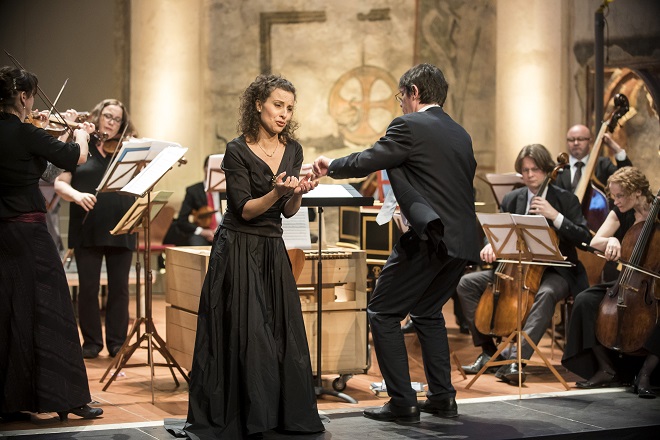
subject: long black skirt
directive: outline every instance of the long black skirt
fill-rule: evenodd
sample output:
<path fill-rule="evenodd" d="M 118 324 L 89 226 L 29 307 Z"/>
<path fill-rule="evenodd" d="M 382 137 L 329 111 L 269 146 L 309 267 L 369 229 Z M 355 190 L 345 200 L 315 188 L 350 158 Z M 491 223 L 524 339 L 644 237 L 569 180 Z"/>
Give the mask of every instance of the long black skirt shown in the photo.
<path fill-rule="evenodd" d="M 272 238 L 238 232 L 221 228 L 216 236 L 200 300 L 196 340 L 192 367 L 186 432 L 192 439 L 237 439 L 276 428 L 296 432 L 318 432 L 324 429 L 318 415 L 308 348 L 299 297 L 282 237 Z"/>
<path fill-rule="evenodd" d="M 17 411 L 46 412 L 64 411 L 89 403 L 91 399 L 74 313 L 64 270 L 54 243 L 45 223 L 0 222 L 0 412 L 9 413 Z"/>
<path fill-rule="evenodd" d="M 576 295 L 570 319 L 567 340 L 561 363 L 570 371 L 585 379 L 589 379 L 595 375 L 599 368 L 598 361 L 593 351 L 594 346 L 599 344 L 596 334 L 596 324 L 599 307 L 608 289 L 616 283 L 611 282 L 594 286 Z M 633 356 L 619 353 L 613 350 L 608 350 L 608 354 L 620 378 L 626 383 L 632 383 L 644 360 L 645 356 Z M 660 350 L 660 331 L 656 327 L 643 347 L 649 352 L 657 354 Z M 653 382 L 657 383 L 660 378 L 660 368 L 653 376 Z"/>

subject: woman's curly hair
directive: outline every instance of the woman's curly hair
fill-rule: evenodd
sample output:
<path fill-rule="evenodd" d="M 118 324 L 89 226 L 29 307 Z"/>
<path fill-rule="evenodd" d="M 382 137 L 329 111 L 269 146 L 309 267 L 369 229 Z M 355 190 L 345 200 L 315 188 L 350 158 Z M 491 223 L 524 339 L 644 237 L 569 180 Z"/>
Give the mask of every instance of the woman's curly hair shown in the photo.
<path fill-rule="evenodd" d="M 238 132 L 244 135 L 249 142 L 256 142 L 258 135 L 261 122 L 260 115 L 257 109 L 257 102 L 264 103 L 275 89 L 281 89 L 290 92 L 294 95 L 294 103 L 296 96 L 296 90 L 292 83 L 280 76 L 269 74 L 271 75 L 259 75 L 246 89 L 243 93 L 240 99 L 240 116 L 237 126 Z M 298 127 L 298 123 L 291 119 L 279 135 L 279 140 L 285 144 L 290 140 L 295 140 L 294 133 Z"/>
<path fill-rule="evenodd" d="M 606 190 L 608 197 L 611 197 L 609 186 L 613 183 L 618 184 L 627 196 L 638 190 L 641 191 L 641 195 L 645 197 L 648 203 L 652 203 L 655 197 L 651 191 L 649 182 L 645 175 L 637 167 L 627 166 L 618 170 L 608 178 Z"/>

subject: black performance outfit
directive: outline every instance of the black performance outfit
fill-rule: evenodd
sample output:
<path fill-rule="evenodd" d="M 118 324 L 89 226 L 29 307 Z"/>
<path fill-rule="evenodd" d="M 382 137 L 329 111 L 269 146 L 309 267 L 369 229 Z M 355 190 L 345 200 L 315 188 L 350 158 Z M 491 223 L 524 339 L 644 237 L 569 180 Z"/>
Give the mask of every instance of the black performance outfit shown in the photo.
<path fill-rule="evenodd" d="M 548 219 L 548 223 L 555 231 L 559 239 L 559 249 L 569 262 L 574 263 L 575 267 L 549 267 L 545 269 L 539 288 L 522 330 L 526 332 L 536 345 L 540 341 L 550 323 L 557 303 L 571 294 L 576 295 L 589 286 L 584 267 L 578 260 L 575 246 L 590 241 L 590 235 L 577 198 L 574 194 L 550 184 L 546 196 L 547 202 L 565 217 L 558 231 Z M 493 349 L 493 338 L 478 331 L 475 325 L 475 312 L 481 297 L 493 276 L 493 271 L 482 271 L 465 275 L 461 280 L 457 289 L 470 329 L 474 345 Z M 516 214 L 526 214 L 529 188 L 523 187 L 505 194 L 500 211 Z M 521 344 L 521 357 L 529 360 L 533 353 L 533 347 L 524 339 Z M 517 345 L 507 356 L 512 359 L 517 357 L 515 352 Z"/>
<path fill-rule="evenodd" d="M 47 160 L 65 170 L 75 170 L 81 148 L 75 143 L 63 143 L 49 135 L 43 130 L 22 122 L 14 115 L 0 113 L 0 229 L 0 413 L 11 413 L 19 411 L 42 412 L 66 411 L 89 403 L 91 398 L 67 281 L 58 252 L 46 226 L 46 204 L 37 184 L 46 167 Z"/>
<path fill-rule="evenodd" d="M 125 341 L 128 328 L 129 312 L 128 314 L 129 292 L 128 281 L 133 252 L 136 245 L 135 234 L 111 235 L 109 231 L 113 229 L 133 204 L 135 198 L 115 192 L 98 192 L 96 204 L 85 220 L 86 210 L 74 203 L 70 203 L 70 215 L 68 244 L 74 251 L 79 280 L 78 317 L 83 339 L 83 347 L 88 350 L 100 351 L 103 347 L 103 339 L 98 297 L 100 286 L 100 279 L 103 257 L 105 257 L 108 280 L 108 296 L 105 316 L 106 334 L 106 343 L 109 350 L 117 350 Z M 90 142 L 90 157 L 72 173 L 71 186 L 81 192 L 94 194 L 111 161 L 111 155 L 103 157 L 94 144 Z"/>
<path fill-rule="evenodd" d="M 170 227 L 163 241 L 164 244 L 173 244 L 177 246 L 207 246 L 211 244 L 202 236 L 194 234 L 198 226 L 190 222 L 189 218 L 196 210 L 209 205 L 203 182 L 198 182 L 186 188 L 186 192 L 177 218 Z M 213 209 L 219 210 L 222 208 L 213 206 Z M 221 193 L 220 199 L 224 198 L 224 193 Z"/>
<path fill-rule="evenodd" d="M 269 166 L 251 151 L 242 136 L 228 143 L 222 167 L 226 174 L 228 208 L 214 239 L 208 270 L 201 294 L 191 377 L 186 432 L 191 439 L 237 439 L 276 428 L 295 432 L 318 432 L 324 429 L 318 415 L 308 346 L 297 289 L 282 236 L 281 213 L 289 196 L 282 197 L 264 213 L 250 221 L 243 220 L 241 214 L 245 203 L 271 191 L 273 173 Z M 277 174 L 286 171 L 287 175 L 298 175 L 303 159 L 302 146 L 292 140 L 287 144 Z"/>
<path fill-rule="evenodd" d="M 568 332 L 568 336 L 562 360 L 562 365 L 572 372 L 585 379 L 591 379 L 599 369 L 598 361 L 593 351 L 594 346 L 599 344 L 596 337 L 596 322 L 598 314 L 599 306 L 608 289 L 616 284 L 616 280 L 611 282 L 590 287 L 577 295 L 574 302 Z M 620 377 L 630 382 L 639 369 L 644 359 L 643 357 L 625 355 L 619 356 L 617 352 L 610 350 L 610 357 Z M 622 214 L 615 206 L 614 210 L 621 225 L 614 235 L 621 242 L 625 234 L 635 221 L 634 209 Z M 652 353 L 660 356 L 660 331 L 657 327 L 643 346 Z"/>
<path fill-rule="evenodd" d="M 608 178 L 617 171 L 617 170 L 626 166 L 632 166 L 632 162 L 628 158 L 615 164 L 607 157 L 598 157 L 594 171 L 595 177 L 606 187 Z M 572 192 L 571 181 L 571 173 L 567 168 L 564 172 L 560 173 L 556 180 L 555 184 L 561 188 Z"/>
<path fill-rule="evenodd" d="M 411 226 L 395 245 L 379 277 L 368 306 L 368 311 L 377 359 L 393 405 L 401 407 L 417 406 L 416 392 L 412 389 L 406 348 L 400 322 L 410 312 L 422 348 L 424 367 L 429 386 L 427 397 L 433 403 L 455 397 L 456 392 L 451 383 L 450 353 L 442 308 L 453 293 L 467 262 L 479 260 L 473 190 L 473 180 L 476 167 L 470 135 L 438 106 L 431 106 L 422 111 L 406 114 L 393 120 L 382 138 L 369 149 L 333 160 L 328 169 L 328 176 L 335 178 L 363 177 L 375 171 L 386 169 L 401 211 Z"/>

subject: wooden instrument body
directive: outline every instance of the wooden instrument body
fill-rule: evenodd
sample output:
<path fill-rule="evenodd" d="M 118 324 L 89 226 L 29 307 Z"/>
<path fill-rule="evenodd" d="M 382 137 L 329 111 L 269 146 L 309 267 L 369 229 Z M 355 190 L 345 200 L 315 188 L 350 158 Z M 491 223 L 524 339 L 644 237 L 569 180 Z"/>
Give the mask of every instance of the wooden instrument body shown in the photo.
<path fill-rule="evenodd" d="M 643 346 L 658 321 L 660 312 L 658 297 L 655 290 L 656 278 L 625 266 L 624 266 L 615 285 L 608 290 L 599 307 L 596 325 L 596 336 L 602 345 L 613 350 L 629 354 L 644 354 Z M 635 224 L 627 232 L 622 242 L 621 256 L 634 265 L 656 273 L 660 272 L 660 225 L 657 220 L 658 202 L 656 198 L 647 221 Z"/>
<path fill-rule="evenodd" d="M 489 283 L 480 300 L 475 313 L 475 325 L 479 332 L 493 336 L 504 337 L 509 335 L 516 330 L 517 323 L 518 303 L 517 263 L 500 263 L 496 269 L 493 282 Z M 523 312 L 522 319 L 523 325 L 531 309 L 546 266 L 523 265 L 521 307 Z"/>

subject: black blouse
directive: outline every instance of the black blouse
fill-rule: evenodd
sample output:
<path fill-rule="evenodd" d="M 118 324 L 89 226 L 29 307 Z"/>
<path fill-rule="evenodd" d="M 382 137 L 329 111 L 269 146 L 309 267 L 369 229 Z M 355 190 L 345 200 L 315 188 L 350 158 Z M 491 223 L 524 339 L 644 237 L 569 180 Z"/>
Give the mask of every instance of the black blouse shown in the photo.
<path fill-rule="evenodd" d="M 39 179 L 45 170 L 48 161 L 60 168 L 70 171 L 75 170 L 80 154 L 80 146 L 73 142 L 65 143 L 60 141 L 47 133 L 42 129 L 23 122 L 15 115 L 7 113 L 0 113 L 0 181 L 0 218 L 12 218 L 24 213 L 37 212 L 46 212 L 46 204 L 38 185 Z"/>
<path fill-rule="evenodd" d="M 242 135 L 228 143 L 222 164 L 222 168 L 226 175 L 227 189 L 227 208 L 222 221 L 222 227 L 233 230 L 262 236 L 275 237 L 282 235 L 281 220 L 285 203 L 291 198 L 292 193 L 282 197 L 265 212 L 259 216 L 249 221 L 243 220 L 242 215 L 243 206 L 249 201 L 263 196 L 272 190 L 274 174 L 269 166 L 250 149 Z M 286 144 L 283 156 L 278 168 L 276 175 L 286 171 L 286 176 L 293 176 L 298 177 L 303 161 L 303 154 L 302 147 L 297 141 L 290 141 Z"/>
<path fill-rule="evenodd" d="M 79 165 L 72 175 L 71 186 L 78 191 L 97 195 L 97 202 L 89 214 L 81 207 L 74 203 L 70 203 L 70 213 L 68 243 L 68 248 L 109 246 L 126 248 L 134 250 L 136 243 L 135 234 L 110 235 L 110 231 L 115 227 L 135 201 L 134 197 L 113 192 L 101 192 L 96 194 L 96 190 L 111 162 L 111 155 L 103 157 L 92 140 L 90 144 L 90 156 L 85 164 Z"/>

